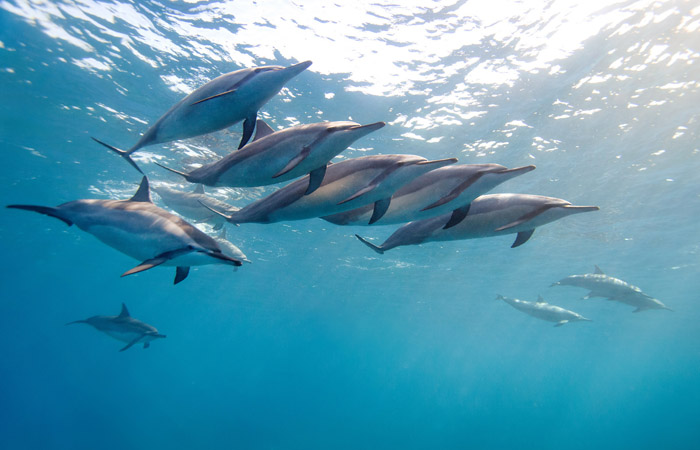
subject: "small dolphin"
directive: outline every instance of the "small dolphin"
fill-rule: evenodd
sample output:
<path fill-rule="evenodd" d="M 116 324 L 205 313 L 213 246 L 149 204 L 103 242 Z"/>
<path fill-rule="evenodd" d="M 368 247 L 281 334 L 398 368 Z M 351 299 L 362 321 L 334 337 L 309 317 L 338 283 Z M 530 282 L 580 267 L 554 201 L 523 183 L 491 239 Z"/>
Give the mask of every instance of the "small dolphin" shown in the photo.
<path fill-rule="evenodd" d="M 392 224 L 413 221 L 440 215 L 453 210 L 453 216 L 466 216 L 471 202 L 500 184 L 514 177 L 534 170 L 536 166 L 532 165 L 512 169 L 496 164 L 471 164 L 469 165 L 454 165 L 433 170 L 415 179 L 398 190 L 391 198 L 391 204 L 385 215 L 375 222 L 371 222 L 372 209 L 370 205 L 334 215 L 323 217 L 323 219 L 338 225 Z"/>
<path fill-rule="evenodd" d="M 196 222 L 204 222 L 213 225 L 215 230 L 221 229 L 226 222 L 221 216 L 212 212 L 208 207 L 221 211 L 230 212 L 237 211 L 239 208 L 230 205 L 215 198 L 206 195 L 203 186 L 200 184 L 195 187 L 194 192 L 185 192 L 170 188 L 164 185 L 155 185 L 151 187 L 152 191 L 158 194 L 162 201 L 170 208 L 179 214 Z"/>
<path fill-rule="evenodd" d="M 254 129 L 258 110 L 282 89 L 284 85 L 311 65 L 311 61 L 306 61 L 289 67 L 267 66 L 244 69 L 224 74 L 208 82 L 191 93 L 174 105 L 147 130 L 135 145 L 128 150 L 124 151 L 93 138 L 97 142 L 112 150 L 124 158 L 141 173 L 143 172 L 129 156 L 143 147 L 202 135 L 226 128 L 244 120 L 243 133 L 239 148 L 243 147 L 251 137 Z"/>
<path fill-rule="evenodd" d="M 364 126 L 351 121 L 327 122 L 296 126 L 275 132 L 262 120 L 258 119 L 255 139 L 243 148 L 215 162 L 186 173 L 173 170 L 159 164 L 158 165 L 182 176 L 190 182 L 204 184 L 209 186 L 250 187 L 270 185 L 310 174 L 310 183 L 305 194 L 310 194 L 322 184 L 327 164 L 356 140 L 383 127 L 385 122 L 372 123 Z"/>
<path fill-rule="evenodd" d="M 89 199 L 72 201 L 55 207 L 28 205 L 7 205 L 8 208 L 28 210 L 55 217 L 70 226 L 75 224 L 81 229 L 93 235 L 106 244 L 125 254 L 144 262 L 121 275 L 124 276 L 150 269 L 159 265 L 176 266 L 175 285 L 188 277 L 190 266 L 210 264 L 243 265 L 240 260 L 223 254 L 215 240 L 179 217 L 156 206 L 151 202 L 148 180 L 143 177 L 140 187 L 130 200 L 107 200 Z"/>
<path fill-rule="evenodd" d="M 384 214 L 389 206 L 392 194 L 402 186 L 417 177 L 431 170 L 457 162 L 456 158 L 430 161 L 416 155 L 374 155 L 345 160 L 338 163 L 329 165 L 322 183 L 313 193 L 306 195 L 311 180 L 308 175 L 241 209 L 228 215 L 222 214 L 230 223 L 267 223 L 305 219 L 330 215 L 365 205 L 374 203 L 373 217 L 379 218 Z"/>
<path fill-rule="evenodd" d="M 214 237 L 215 240 L 218 244 L 222 250 L 224 254 L 231 257 L 242 261 L 248 263 L 252 263 L 241 250 L 241 249 L 229 241 L 226 236 L 226 229 L 222 228 L 218 236 Z M 233 269 L 237 271 L 237 267 Z"/>
<path fill-rule="evenodd" d="M 572 275 L 552 284 L 551 286 L 569 285 L 591 290 L 584 298 L 600 297 L 628 304 L 637 308 L 632 312 L 638 312 L 651 309 L 661 309 L 673 311 L 660 301 L 646 294 L 638 287 L 616 278 L 606 275 L 596 264 L 594 273 L 590 274 Z"/>
<path fill-rule="evenodd" d="M 541 295 L 536 302 L 530 302 L 517 299 L 513 299 L 498 295 L 496 300 L 502 300 L 516 309 L 539 319 L 552 322 L 555 322 L 555 328 L 570 322 L 581 321 L 592 321 L 577 313 L 545 302 Z"/>
<path fill-rule="evenodd" d="M 382 254 L 386 251 L 399 246 L 420 244 L 425 242 L 470 239 L 497 236 L 505 234 L 517 233 L 517 237 L 511 247 L 517 247 L 525 243 L 532 235 L 536 227 L 541 226 L 572 214 L 598 210 L 598 206 L 573 206 L 568 201 L 551 197 L 523 194 L 491 194 L 478 197 L 472 202 L 467 215 L 460 221 L 448 228 L 453 217 L 453 213 L 448 213 L 432 218 L 411 222 L 399 228 L 380 246 L 377 246 L 356 234 L 359 240 L 378 253 Z"/>
<path fill-rule="evenodd" d="M 156 328 L 132 317 L 130 315 L 125 304 L 122 302 L 122 308 L 119 316 L 96 316 L 90 317 L 84 320 L 79 320 L 67 323 L 66 325 L 81 323 L 85 323 L 92 326 L 96 329 L 120 341 L 128 343 L 120 351 L 124 351 L 138 343 L 143 343 L 144 350 L 150 346 L 150 341 L 160 338 L 165 338 L 166 335 L 159 334 Z"/>

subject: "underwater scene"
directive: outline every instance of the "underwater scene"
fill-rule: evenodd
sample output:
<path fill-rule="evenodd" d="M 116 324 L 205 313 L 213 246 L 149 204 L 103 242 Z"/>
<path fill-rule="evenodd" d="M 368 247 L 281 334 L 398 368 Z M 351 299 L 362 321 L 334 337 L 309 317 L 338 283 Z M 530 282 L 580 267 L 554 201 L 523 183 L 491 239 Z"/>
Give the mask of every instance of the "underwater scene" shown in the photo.
<path fill-rule="evenodd" d="M 0 223 L 3 262 L 0 331 L 0 443 L 1 449 L 698 449 L 700 439 L 700 4 L 681 0 L 444 0 L 266 1 L 0 0 Z"/>

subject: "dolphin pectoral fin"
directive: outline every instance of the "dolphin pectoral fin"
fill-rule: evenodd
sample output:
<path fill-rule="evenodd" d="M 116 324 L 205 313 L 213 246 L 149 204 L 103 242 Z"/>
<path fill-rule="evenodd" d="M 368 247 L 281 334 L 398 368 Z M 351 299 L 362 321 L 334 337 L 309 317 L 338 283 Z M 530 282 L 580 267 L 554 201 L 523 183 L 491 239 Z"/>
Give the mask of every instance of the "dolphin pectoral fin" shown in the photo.
<path fill-rule="evenodd" d="M 73 222 L 70 220 L 61 216 L 58 208 L 41 206 L 31 205 L 20 205 L 14 204 L 12 205 L 8 205 L 5 207 L 12 209 L 18 209 L 32 211 L 52 217 L 56 218 L 62 221 L 69 226 L 73 226 Z"/>
<path fill-rule="evenodd" d="M 391 201 L 391 197 L 381 199 L 375 202 L 373 212 L 368 224 L 372 225 L 383 217 L 388 209 Z"/>
<path fill-rule="evenodd" d="M 379 246 L 377 246 L 368 241 L 360 236 L 356 234 L 355 233 L 356 238 L 373 250 L 379 254 L 384 254 L 384 250 Z"/>
<path fill-rule="evenodd" d="M 495 229 L 495 231 L 504 231 L 516 227 L 525 223 L 533 219 L 539 215 L 552 208 L 559 206 L 555 204 L 551 204 L 549 205 L 544 205 L 522 216 L 515 221 L 501 227 Z"/>
<path fill-rule="evenodd" d="M 257 119 L 256 126 L 255 137 L 254 135 L 253 142 L 254 142 L 262 138 L 274 133 L 274 131 L 265 121 L 261 119 Z"/>
<path fill-rule="evenodd" d="M 170 260 L 193 251 L 195 250 L 191 247 L 186 247 L 184 248 L 165 252 L 153 258 L 147 260 L 143 262 L 137 266 L 122 274 L 121 277 L 124 277 L 132 274 L 141 272 L 152 268 L 162 264 Z"/>
<path fill-rule="evenodd" d="M 460 223 L 467 217 L 471 204 L 468 204 L 464 206 L 454 210 L 448 222 L 444 225 L 443 229 L 448 229 Z"/>
<path fill-rule="evenodd" d="M 191 104 L 190 106 L 193 106 L 207 101 L 213 99 L 221 97 L 235 92 L 236 90 L 235 88 L 230 90 L 216 94 L 211 96 L 197 101 Z"/>
<path fill-rule="evenodd" d="M 128 349 L 140 341 L 143 337 L 143 335 L 140 335 L 127 344 L 127 345 L 118 351 L 122 352 Z"/>
<path fill-rule="evenodd" d="M 311 151 L 311 147 L 307 146 L 304 146 L 299 154 L 290 160 L 285 167 L 273 176 L 273 178 L 277 178 L 289 172 L 299 164 L 309 155 Z"/>
<path fill-rule="evenodd" d="M 176 273 L 175 277 L 174 282 L 175 285 L 186 279 L 189 273 L 190 269 L 190 267 L 186 267 L 178 266 L 176 269 Z"/>
<path fill-rule="evenodd" d="M 253 115 L 245 119 L 243 125 L 243 132 L 241 140 L 239 144 L 238 149 L 240 149 L 245 146 L 253 134 L 255 127 L 256 120 L 257 114 L 257 110 Z"/>
<path fill-rule="evenodd" d="M 152 203 L 150 195 L 150 191 L 148 179 L 145 175 L 141 181 L 141 182 L 137 191 L 128 201 L 133 202 L 143 202 Z"/>
<path fill-rule="evenodd" d="M 146 349 L 150 347 L 150 343 L 149 342 L 145 342 L 143 346 L 144 349 Z"/>
<path fill-rule="evenodd" d="M 309 195 L 321 186 L 326 173 L 327 165 L 324 165 L 320 167 L 313 170 L 309 173 L 309 184 L 306 191 L 304 195 Z"/>
<path fill-rule="evenodd" d="M 143 174 L 143 172 L 135 162 L 131 159 L 130 155 L 132 152 L 122 150 L 108 144 L 96 138 L 92 137 L 93 140 L 109 149 L 113 151 L 119 155 L 127 161 L 131 166 L 135 168 L 138 172 Z"/>
<path fill-rule="evenodd" d="M 518 247 L 518 246 L 522 245 L 528 241 L 533 234 L 535 230 L 533 229 L 531 230 L 523 231 L 518 233 L 516 238 L 511 247 L 512 248 Z"/>
<path fill-rule="evenodd" d="M 568 323 L 568 320 L 563 320 L 559 322 L 554 325 L 554 327 L 558 327 L 562 326 L 567 323 Z"/>
<path fill-rule="evenodd" d="M 185 179 L 189 181 L 189 174 L 187 173 L 175 170 L 156 162 L 153 163 L 160 167 L 171 172 L 181 176 L 185 178 Z M 199 192 L 194 191 L 197 193 Z"/>

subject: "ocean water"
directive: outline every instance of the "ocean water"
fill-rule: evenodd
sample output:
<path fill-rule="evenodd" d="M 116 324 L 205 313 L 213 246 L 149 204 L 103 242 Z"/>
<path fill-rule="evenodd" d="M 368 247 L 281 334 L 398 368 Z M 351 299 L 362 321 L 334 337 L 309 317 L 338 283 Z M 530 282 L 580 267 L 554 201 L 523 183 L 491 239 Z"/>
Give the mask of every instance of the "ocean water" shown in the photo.
<path fill-rule="evenodd" d="M 527 244 L 511 250 L 512 236 L 406 246 L 378 256 L 355 239 L 355 232 L 380 243 L 398 226 L 339 227 L 318 219 L 284 223 L 228 225 L 228 237 L 254 262 L 234 272 L 226 266 L 195 267 L 186 281 L 173 287 L 173 268 L 158 268 L 121 279 L 119 275 L 137 263 L 81 231 L 46 216 L 2 208 L 0 212 L 3 263 L 0 326 L 0 448 L 133 449 L 162 448 L 293 449 L 622 449 L 700 449 L 700 146 L 700 7 L 689 1 L 365 1 L 341 2 L 241 1 L 0 1 L 0 203 L 54 205 L 80 198 L 129 198 L 141 178 L 132 168 L 89 138 L 93 136 L 126 149 L 167 109 L 188 92 L 220 74 L 247 67 L 313 60 L 313 65 L 292 81 L 259 112 L 275 129 L 326 120 L 385 121 L 388 126 L 356 142 L 337 159 L 373 154 L 410 153 L 433 159 L 455 157 L 462 163 L 535 164 L 538 168 L 493 190 L 555 196 L 579 205 L 598 205 L 601 211 L 572 216 L 539 228 Z M 152 180 L 190 191 L 192 187 L 151 163 L 156 161 L 178 168 L 209 162 L 236 149 L 241 126 L 209 135 L 145 148 L 136 158 Z M 548 286 L 567 275 L 592 272 L 596 263 L 609 274 L 635 284 L 673 309 L 633 313 L 630 306 L 601 299 L 582 300 L 583 289 Z M 157 327 L 167 338 L 120 353 L 122 344 L 86 326 L 64 327 L 64 323 L 94 315 L 117 314 L 123 301 L 133 316 Z M 498 294 L 533 301 L 539 296 L 594 320 L 554 327 L 495 300 Z M 240 207 L 277 189 L 277 185 L 251 189 L 207 189 L 211 195 Z"/>

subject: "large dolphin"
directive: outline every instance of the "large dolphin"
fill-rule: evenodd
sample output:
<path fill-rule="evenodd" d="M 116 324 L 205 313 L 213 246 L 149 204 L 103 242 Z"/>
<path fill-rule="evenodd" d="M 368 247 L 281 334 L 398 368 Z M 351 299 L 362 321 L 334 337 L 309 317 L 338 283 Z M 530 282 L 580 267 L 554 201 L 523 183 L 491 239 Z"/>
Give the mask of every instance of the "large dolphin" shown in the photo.
<path fill-rule="evenodd" d="M 394 224 L 418 220 L 437 216 L 453 210 L 453 220 L 466 216 L 472 201 L 507 180 L 535 169 L 534 165 L 510 169 L 497 164 L 471 164 L 448 166 L 433 170 L 417 178 L 402 187 L 392 196 L 390 206 L 386 213 L 377 221 L 371 222 L 372 210 L 371 205 L 322 218 L 337 225 Z"/>
<path fill-rule="evenodd" d="M 374 203 L 374 214 L 377 218 L 384 214 L 389 206 L 392 194 L 403 185 L 426 172 L 456 162 L 456 158 L 430 161 L 418 155 L 374 155 L 345 160 L 338 163 L 329 165 L 320 187 L 310 194 L 306 195 L 310 182 L 308 175 L 237 211 L 225 216 L 228 221 L 234 223 L 267 223 L 305 219 L 330 215 L 361 206 Z"/>
<path fill-rule="evenodd" d="M 584 298 L 600 297 L 624 303 L 632 306 L 636 308 L 633 312 L 638 312 L 651 309 L 659 309 L 672 310 L 660 301 L 646 294 L 638 287 L 630 284 L 620 279 L 606 275 L 596 264 L 594 273 L 578 275 L 572 275 L 552 284 L 554 286 L 566 285 L 584 288 L 590 291 Z"/>
<path fill-rule="evenodd" d="M 505 297 L 499 294 L 496 299 L 502 300 L 516 309 L 539 319 L 551 322 L 555 322 L 555 328 L 570 322 L 579 321 L 590 321 L 590 320 L 572 311 L 545 302 L 540 295 L 537 302 L 531 302 Z"/>
<path fill-rule="evenodd" d="M 111 200 L 89 199 L 71 201 L 55 207 L 28 205 L 10 205 L 6 207 L 38 212 L 59 219 L 69 226 L 76 224 L 80 229 L 93 235 L 106 244 L 125 254 L 143 262 L 121 275 L 124 276 L 143 271 L 160 265 L 176 266 L 175 285 L 185 279 L 189 273 L 190 266 L 210 264 L 243 265 L 240 260 L 224 254 L 215 240 L 179 217 L 152 204 L 147 177 L 143 177 L 140 187 L 132 198 L 127 200 Z"/>
<path fill-rule="evenodd" d="M 223 129 L 244 120 L 243 133 L 239 148 L 243 147 L 251 137 L 254 129 L 258 110 L 277 93 L 291 79 L 299 74 L 311 65 L 311 61 L 306 61 L 289 67 L 267 66 L 243 69 L 221 75 L 198 88 L 174 105 L 147 130 L 135 145 L 128 150 L 121 150 L 94 138 L 99 143 L 114 151 L 125 159 L 141 173 L 140 169 L 129 156 L 143 147 L 202 135 Z"/>
<path fill-rule="evenodd" d="M 226 222 L 220 215 L 214 213 L 207 207 L 226 212 L 232 212 L 240 209 L 214 198 L 206 195 L 202 184 L 196 186 L 193 192 L 186 192 L 170 188 L 170 187 L 161 184 L 151 186 L 152 191 L 158 194 L 165 205 L 179 214 L 196 222 L 204 222 L 213 225 L 215 230 L 221 229 Z"/>
<path fill-rule="evenodd" d="M 359 240 L 378 253 L 382 254 L 386 251 L 399 246 L 420 244 L 425 242 L 458 240 L 488 237 L 518 233 L 512 247 L 520 246 L 530 238 L 536 228 L 572 214 L 598 210 L 598 206 L 573 206 L 568 201 L 551 197 L 523 194 L 490 194 L 479 197 L 473 201 L 467 215 L 459 222 L 446 229 L 453 216 L 451 212 L 432 218 L 411 222 L 399 228 L 380 246 L 375 245 L 356 234 Z"/>
<path fill-rule="evenodd" d="M 96 316 L 90 317 L 84 320 L 79 320 L 67 323 L 66 325 L 81 323 L 85 323 L 92 326 L 96 329 L 120 341 L 128 343 L 119 351 L 124 351 L 138 343 L 142 343 L 144 350 L 150 346 L 150 341 L 160 338 L 165 338 L 166 336 L 158 333 L 158 330 L 154 327 L 130 316 L 129 312 L 124 302 L 119 316 Z"/>
<path fill-rule="evenodd" d="M 188 173 L 181 172 L 161 166 L 184 177 L 191 182 L 204 184 L 209 186 L 252 187 L 269 185 L 293 179 L 308 174 L 311 181 L 305 193 L 309 194 L 321 185 L 326 171 L 327 164 L 356 140 L 384 126 L 384 121 L 363 126 L 351 121 L 327 122 L 296 126 L 275 132 L 263 121 L 258 118 L 256 136 L 253 142 L 214 163 L 203 166 Z"/>

